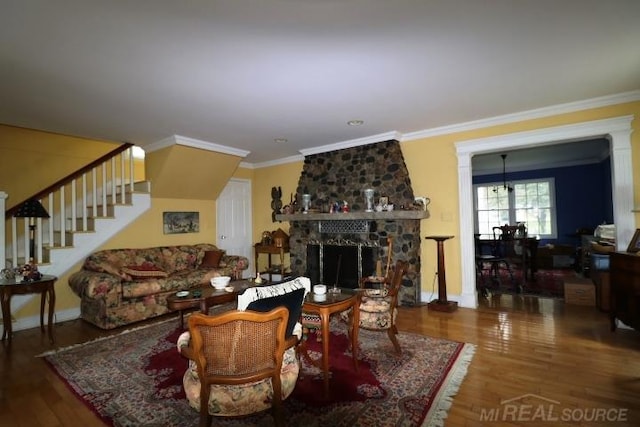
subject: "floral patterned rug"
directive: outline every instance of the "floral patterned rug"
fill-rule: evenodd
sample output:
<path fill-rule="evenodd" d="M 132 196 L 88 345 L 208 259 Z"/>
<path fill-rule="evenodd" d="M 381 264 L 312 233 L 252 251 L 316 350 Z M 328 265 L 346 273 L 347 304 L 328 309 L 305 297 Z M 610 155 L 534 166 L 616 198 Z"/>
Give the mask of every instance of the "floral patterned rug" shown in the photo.
<path fill-rule="evenodd" d="M 403 351 L 402 356 L 396 356 L 387 334 L 361 330 L 359 336 L 359 372 L 354 371 L 346 333 L 346 325 L 339 321 L 331 321 L 330 398 L 326 400 L 322 397 L 322 376 L 319 369 L 305 360 L 294 392 L 285 402 L 285 417 L 288 426 L 441 426 L 454 396 L 466 373 L 476 348 L 472 345 L 401 332 L 398 337 Z M 182 377 L 188 362 L 178 354 L 175 345 L 179 332 L 177 320 L 171 320 L 128 331 L 118 335 L 82 344 L 43 355 L 49 365 L 80 399 L 110 426 L 185 426 L 198 424 L 198 412 L 187 405 L 182 386 Z M 274 422 L 269 412 L 240 419 L 215 419 L 213 424 L 221 426 L 271 426 Z M 311 333 L 308 340 L 309 354 L 312 359 L 320 359 L 320 344 Z"/>
<path fill-rule="evenodd" d="M 522 270 L 514 269 L 511 277 L 506 270 L 500 270 L 499 281 L 491 280 L 484 276 L 478 283 L 479 289 L 485 288 L 492 293 L 517 294 L 531 295 L 552 298 L 564 298 L 564 281 L 570 278 L 576 277 L 577 273 L 571 269 L 541 269 L 536 272 L 534 278 L 530 278 L 524 283 L 522 279 Z"/>

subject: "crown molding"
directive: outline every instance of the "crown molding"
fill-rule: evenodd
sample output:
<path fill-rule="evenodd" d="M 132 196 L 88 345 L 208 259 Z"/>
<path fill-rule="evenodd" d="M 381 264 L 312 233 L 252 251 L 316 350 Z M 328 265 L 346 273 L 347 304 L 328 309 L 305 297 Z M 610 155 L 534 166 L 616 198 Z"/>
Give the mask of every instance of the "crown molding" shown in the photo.
<path fill-rule="evenodd" d="M 246 157 L 250 152 L 250 151 L 243 150 L 210 142 L 195 139 L 178 135 L 172 135 L 172 136 L 148 145 L 144 147 L 146 152 L 152 152 L 175 145 L 179 145 L 194 148 L 242 157 Z"/>
<path fill-rule="evenodd" d="M 300 153 L 305 156 L 333 151 L 365 145 L 390 140 L 396 140 L 401 141 L 402 133 L 395 131 L 388 132 L 361 138 L 331 144 L 307 149 L 300 150 Z"/>
<path fill-rule="evenodd" d="M 294 155 L 288 157 L 265 162 L 255 163 L 250 163 L 242 162 L 239 166 L 244 167 L 251 169 L 256 169 L 275 166 L 291 163 L 300 162 L 304 161 L 304 156 L 300 155 Z"/>
<path fill-rule="evenodd" d="M 447 126 L 439 127 L 405 134 L 402 141 L 409 141 L 424 138 L 466 131 L 529 120 L 575 112 L 588 109 L 599 108 L 623 103 L 640 101 L 640 90 L 611 95 L 580 101 L 562 104 L 514 113 Z"/>
<path fill-rule="evenodd" d="M 610 95 L 530 110 L 483 119 L 407 133 L 403 134 L 397 131 L 393 131 L 367 137 L 301 150 L 302 156 L 321 153 L 394 139 L 402 142 L 484 128 L 562 114 L 626 103 L 640 101 L 640 90 Z M 240 163 L 243 168 L 255 169 L 301 161 L 305 157 L 297 156 L 289 157 L 261 163 Z"/>

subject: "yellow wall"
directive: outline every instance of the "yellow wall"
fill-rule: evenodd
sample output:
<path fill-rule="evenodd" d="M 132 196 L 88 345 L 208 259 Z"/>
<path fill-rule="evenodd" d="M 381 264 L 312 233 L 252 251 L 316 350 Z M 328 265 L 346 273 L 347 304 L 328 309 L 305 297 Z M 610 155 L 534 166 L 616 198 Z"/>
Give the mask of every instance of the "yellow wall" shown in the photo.
<path fill-rule="evenodd" d="M 280 228 L 289 233 L 289 226 L 288 222 L 273 222 L 271 215 L 272 211 L 271 206 L 272 199 L 271 194 L 272 187 L 281 187 L 282 193 L 282 199 L 283 206 L 289 204 L 291 199 L 291 194 L 295 195 L 296 190 L 302 170 L 303 161 L 262 168 L 255 171 L 255 179 L 253 183 L 253 233 L 255 242 L 260 242 L 262 231 L 274 231 Z"/>
<path fill-rule="evenodd" d="M 303 161 L 256 169 L 254 175 L 254 180 L 252 184 L 253 200 L 253 242 L 260 242 L 263 231 L 274 231 L 280 228 L 289 234 L 289 222 L 273 222 L 271 215 L 272 211 L 271 206 L 272 197 L 271 192 L 272 187 L 281 187 L 282 193 L 282 202 L 283 206 L 289 204 L 291 200 L 291 195 L 295 193 L 302 170 Z M 267 260 L 265 255 L 259 259 L 259 266 L 255 266 L 260 270 L 266 266 Z M 285 255 L 285 265 L 289 265 L 289 256 Z"/>
<path fill-rule="evenodd" d="M 116 148 L 120 143 L 92 140 L 4 125 L 0 125 L 0 190 L 9 194 L 6 202 L 7 208 L 15 206 L 34 194 Z"/>
<path fill-rule="evenodd" d="M 168 147 L 148 153 L 145 158 L 147 179 L 152 182 L 151 193 L 153 197 L 192 199 L 207 199 L 216 200 L 240 163 L 241 158 L 233 155 L 179 145 L 173 145 Z"/>

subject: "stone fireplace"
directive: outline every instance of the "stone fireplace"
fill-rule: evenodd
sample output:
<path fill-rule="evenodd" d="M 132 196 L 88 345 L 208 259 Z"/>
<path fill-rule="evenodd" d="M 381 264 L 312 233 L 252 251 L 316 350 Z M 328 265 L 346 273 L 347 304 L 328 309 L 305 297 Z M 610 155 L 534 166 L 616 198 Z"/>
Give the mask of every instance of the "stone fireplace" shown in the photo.
<path fill-rule="evenodd" d="M 390 140 L 382 142 L 306 156 L 296 192 L 298 201 L 304 193 L 311 194 L 311 211 L 307 213 L 279 214 L 276 219 L 290 221 L 290 254 L 292 275 L 308 275 L 315 284 L 321 282 L 329 286 L 338 281 L 340 286 L 356 287 L 359 278 L 374 275 L 376 263 L 380 261 L 384 275 L 389 254 L 392 267 L 398 259 L 407 261 L 410 265 L 399 296 L 399 303 L 403 305 L 415 305 L 420 303 L 420 220 L 428 217 L 428 212 L 415 206 L 413 190 L 398 140 Z M 375 202 L 386 196 L 395 207 L 394 211 L 374 212 L 365 212 L 366 203 L 364 193 L 365 188 L 373 188 Z M 349 206 L 349 212 L 328 213 L 327 207 L 345 200 Z"/>

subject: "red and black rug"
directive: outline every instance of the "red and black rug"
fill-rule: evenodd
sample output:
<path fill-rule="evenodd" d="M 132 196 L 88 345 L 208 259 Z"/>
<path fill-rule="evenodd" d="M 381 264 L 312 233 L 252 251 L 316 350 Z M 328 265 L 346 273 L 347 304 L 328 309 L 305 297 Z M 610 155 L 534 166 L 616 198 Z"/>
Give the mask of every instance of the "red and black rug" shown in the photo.
<path fill-rule="evenodd" d="M 485 288 L 493 293 L 519 294 L 539 296 L 553 298 L 564 298 L 564 284 L 565 280 L 572 277 L 576 277 L 577 273 L 571 269 L 552 269 L 538 270 L 535 274 L 533 278 L 529 277 L 527 281 L 523 281 L 522 274 L 522 270 L 514 269 L 511 277 L 506 270 L 501 269 L 499 273 L 499 281 L 492 278 L 487 278 L 485 274 L 478 284 L 478 289 Z"/>
<path fill-rule="evenodd" d="M 421 426 L 442 425 L 451 401 L 463 379 L 474 352 L 472 345 L 401 332 L 398 337 L 404 353 L 397 357 L 386 334 L 361 330 L 359 337 L 359 373 L 354 371 L 346 334 L 346 326 L 341 322 L 332 322 L 330 342 L 330 400 L 323 399 L 322 375 L 318 368 L 304 361 L 294 393 L 285 402 L 285 417 L 289 426 Z M 49 365 L 77 396 L 106 423 L 113 426 L 177 426 L 198 425 L 198 413 L 186 403 L 182 386 L 182 378 L 188 363 L 176 350 L 176 341 L 180 332 L 175 319 L 125 332 L 115 336 L 90 342 L 44 355 Z M 240 419 L 215 419 L 215 426 L 241 426 L 272 425 L 271 413 L 263 413 Z M 320 358 L 320 345 L 311 334 L 308 341 L 312 359 Z"/>

